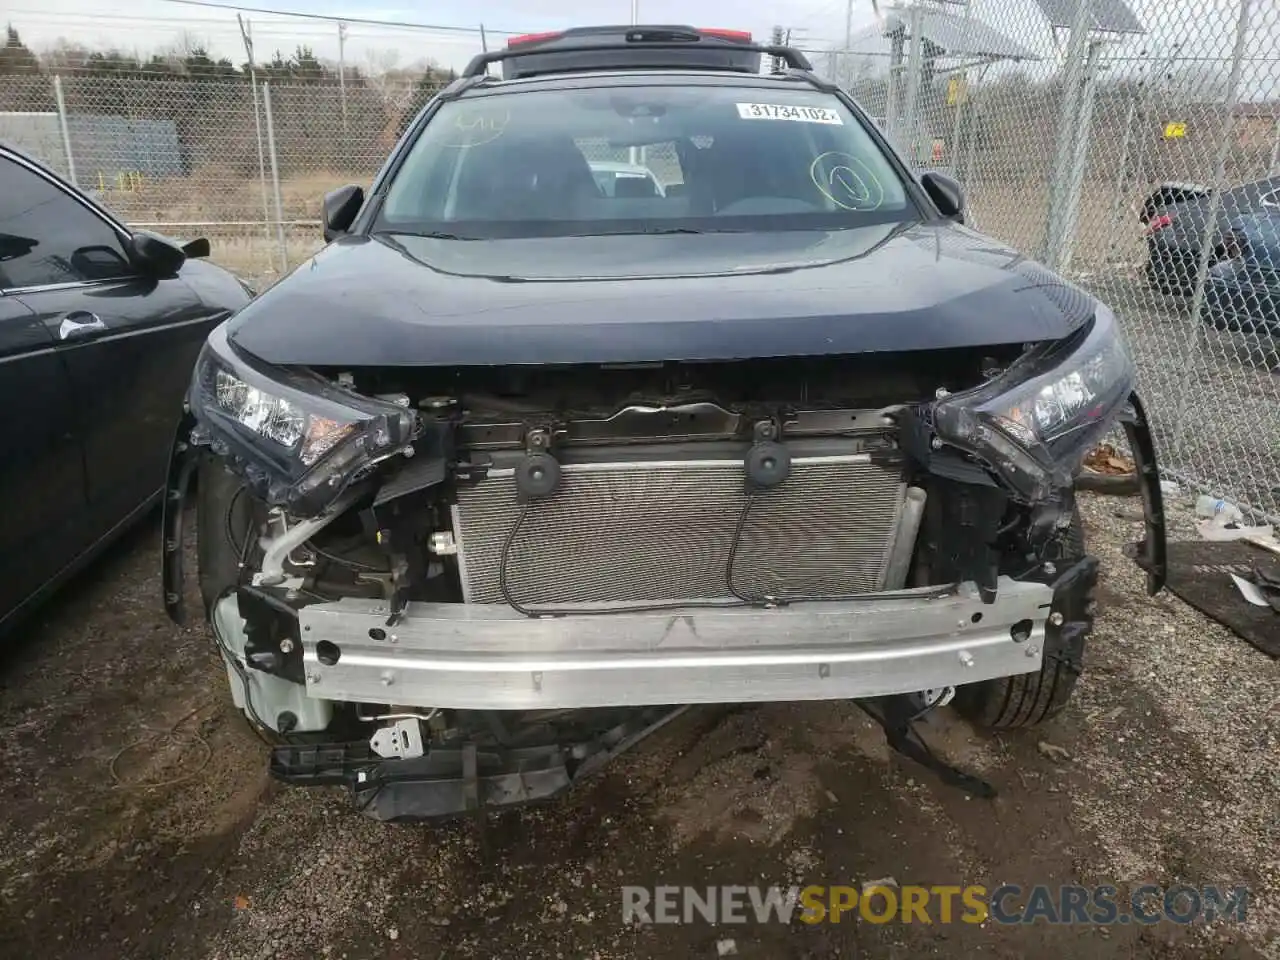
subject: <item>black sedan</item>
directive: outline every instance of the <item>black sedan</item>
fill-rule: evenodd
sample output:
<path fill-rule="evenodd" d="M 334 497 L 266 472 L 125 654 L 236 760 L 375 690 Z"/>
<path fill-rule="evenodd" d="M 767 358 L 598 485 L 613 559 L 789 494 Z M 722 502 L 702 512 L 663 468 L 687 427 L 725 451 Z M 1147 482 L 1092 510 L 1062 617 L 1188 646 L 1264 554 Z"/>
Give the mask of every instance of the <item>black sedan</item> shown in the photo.
<path fill-rule="evenodd" d="M 225 270 L 194 258 L 208 254 L 208 241 L 198 240 L 181 246 L 151 233 L 132 231 L 43 165 L 11 149 L 0 147 L 0 405 L 5 411 L 0 449 L 0 633 L 156 502 L 164 486 L 167 459 L 194 361 L 209 331 L 252 297 L 249 289 Z"/>
<path fill-rule="evenodd" d="M 1148 258 L 1145 270 L 1148 282 L 1160 292 L 1185 295 L 1193 291 L 1211 205 L 1211 190 L 1201 186 L 1186 184 L 1164 184 L 1147 199 L 1140 217 L 1145 224 Z M 1230 224 L 1242 216 L 1280 214 L 1280 176 L 1244 183 L 1224 192 L 1219 200 L 1209 260 L 1210 266 L 1233 256 L 1235 251 L 1230 246 Z"/>

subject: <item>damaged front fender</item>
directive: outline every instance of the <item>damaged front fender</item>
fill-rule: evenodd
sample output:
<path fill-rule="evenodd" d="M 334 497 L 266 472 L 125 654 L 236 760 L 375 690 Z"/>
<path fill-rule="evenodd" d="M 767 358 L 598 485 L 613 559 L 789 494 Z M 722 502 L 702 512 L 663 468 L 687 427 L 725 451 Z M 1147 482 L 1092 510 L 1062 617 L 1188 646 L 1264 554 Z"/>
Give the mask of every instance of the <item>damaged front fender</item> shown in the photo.
<path fill-rule="evenodd" d="M 1132 392 L 1122 415 L 1121 420 L 1134 459 L 1140 494 L 1143 500 L 1145 535 L 1143 539 L 1126 546 L 1125 552 L 1146 574 L 1147 593 L 1153 596 L 1161 591 L 1165 585 L 1167 576 L 1167 543 L 1165 515 L 1154 441 L 1145 408 L 1136 392 Z"/>
<path fill-rule="evenodd" d="M 166 613 L 174 623 L 181 625 L 187 623 L 184 601 L 184 536 L 186 499 L 199 458 L 188 440 L 196 422 L 188 408 L 178 425 L 170 451 L 162 509 L 162 547 L 161 554 L 163 599 Z"/>

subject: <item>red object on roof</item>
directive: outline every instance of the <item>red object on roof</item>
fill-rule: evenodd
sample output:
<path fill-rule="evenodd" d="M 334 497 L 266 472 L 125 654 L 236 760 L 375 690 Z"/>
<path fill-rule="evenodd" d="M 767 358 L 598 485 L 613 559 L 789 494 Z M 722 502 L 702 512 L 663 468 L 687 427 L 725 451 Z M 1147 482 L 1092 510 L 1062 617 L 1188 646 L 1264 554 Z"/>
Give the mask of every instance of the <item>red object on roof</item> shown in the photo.
<path fill-rule="evenodd" d="M 699 28 L 699 33 L 710 36 L 714 36 L 737 41 L 749 43 L 752 41 L 752 35 L 749 31 L 744 31 L 716 28 Z"/>
<path fill-rule="evenodd" d="M 559 37 L 562 35 L 562 31 L 545 32 L 531 33 L 517 36 L 510 38 L 507 43 L 508 47 L 531 43 L 539 42 Z"/>

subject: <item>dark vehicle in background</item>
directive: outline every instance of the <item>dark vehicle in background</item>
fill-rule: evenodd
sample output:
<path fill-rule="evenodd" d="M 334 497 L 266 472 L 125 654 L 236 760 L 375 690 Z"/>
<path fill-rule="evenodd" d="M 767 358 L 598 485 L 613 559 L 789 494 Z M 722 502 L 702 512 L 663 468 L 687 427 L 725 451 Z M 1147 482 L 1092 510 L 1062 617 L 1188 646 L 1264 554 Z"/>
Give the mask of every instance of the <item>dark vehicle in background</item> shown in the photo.
<path fill-rule="evenodd" d="M 183 475 L 196 468 L 201 590 L 237 707 L 274 742 L 269 769 L 288 784 L 348 784 L 366 815 L 394 821 L 551 797 L 691 704 L 853 699 L 887 729 L 890 743 L 967 789 L 989 796 L 989 787 L 939 762 L 914 738 L 911 721 L 947 701 L 987 728 L 1030 727 L 1062 711 L 1084 666 L 1099 564 L 1087 551 L 1075 500 L 1075 476 L 1093 443 L 1122 424 L 1135 455 L 1146 507 L 1146 538 L 1132 549 L 1153 593 L 1162 587 L 1164 532 L 1153 444 L 1118 321 L 1105 304 L 1013 250 L 965 226 L 962 188 L 938 171 L 914 174 L 858 105 L 793 49 L 755 46 L 744 34 L 650 26 L 594 28 L 510 41 L 508 50 L 480 55 L 412 123 L 369 191 L 344 186 L 324 200 L 327 247 L 211 333 L 190 382 L 187 445 L 176 449 L 166 520 L 165 597 L 180 620 Z M 663 157 L 664 194 L 601 191 L 590 163 L 633 155 Z"/>
<path fill-rule="evenodd" d="M 0 451 L 0 633 L 156 501 L 164 486 L 169 452 L 192 365 L 209 331 L 251 298 L 246 288 L 227 271 L 196 258 L 208 254 L 207 240 L 180 245 L 150 233 L 132 231 L 39 162 L 0 145 L 0 407 L 3 411 Z"/>
<path fill-rule="evenodd" d="M 1280 343 L 1280 208 L 1233 220 L 1223 237 L 1229 255 L 1209 269 L 1201 313 L 1202 319 L 1216 329 L 1240 334 L 1265 346 L 1271 342 Z"/>
<path fill-rule="evenodd" d="M 1148 256 L 1145 271 L 1149 284 L 1160 292 L 1186 296 L 1193 292 L 1211 204 L 1212 188 L 1196 184 L 1165 183 L 1159 186 L 1145 201 L 1139 219 L 1145 224 Z M 1224 192 L 1218 202 L 1209 260 L 1209 267 L 1233 255 L 1228 235 L 1233 221 L 1246 216 L 1280 217 L 1280 176 L 1242 184 Z"/>

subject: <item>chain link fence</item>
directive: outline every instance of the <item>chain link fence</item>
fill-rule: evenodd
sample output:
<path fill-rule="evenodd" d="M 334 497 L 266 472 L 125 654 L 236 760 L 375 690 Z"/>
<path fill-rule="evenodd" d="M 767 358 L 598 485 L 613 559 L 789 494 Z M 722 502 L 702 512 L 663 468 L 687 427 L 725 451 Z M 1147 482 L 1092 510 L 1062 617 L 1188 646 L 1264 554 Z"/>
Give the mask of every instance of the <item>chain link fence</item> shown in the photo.
<path fill-rule="evenodd" d="M 159 80 L 124 77 L 0 77 L 0 139 L 37 156 L 133 226 L 150 228 L 180 238 L 208 236 L 216 260 L 261 287 L 270 283 L 321 247 L 320 207 L 324 193 L 347 182 L 368 186 L 403 129 L 431 93 L 420 85 L 282 83 L 199 79 Z"/>
<path fill-rule="evenodd" d="M 1280 511 L 1280 5 L 1271 0 L 1226 0 L 1213 4 L 1154 0 L 973 0 L 967 6 L 941 2 L 882 8 L 881 21 L 841 51 L 816 57 L 861 102 L 915 165 L 951 171 L 965 187 L 971 225 L 1042 261 L 1108 303 L 1121 318 L 1135 358 L 1166 472 L 1275 522 Z"/>
<path fill-rule="evenodd" d="M 917 166 L 947 169 L 965 186 L 971 225 L 1044 262 L 1108 302 L 1121 318 L 1136 360 L 1166 473 L 1275 521 L 1280 509 L 1280 5 L 1272 0 L 1224 0 L 1208 5 L 1179 0 L 1118 0 L 921 0 L 908 6 L 881 6 L 879 22 L 840 51 L 817 52 L 817 67 L 851 91 Z M 263 286 L 320 248 L 320 198 L 341 183 L 368 184 L 430 90 L 391 87 L 370 77 L 354 84 L 29 76 L 0 76 L 0 138 L 26 148 L 71 177 L 127 221 L 177 236 L 208 235 L 217 260 Z M 579 144 L 590 160 L 647 165 L 661 183 L 679 166 L 659 152 Z"/>

